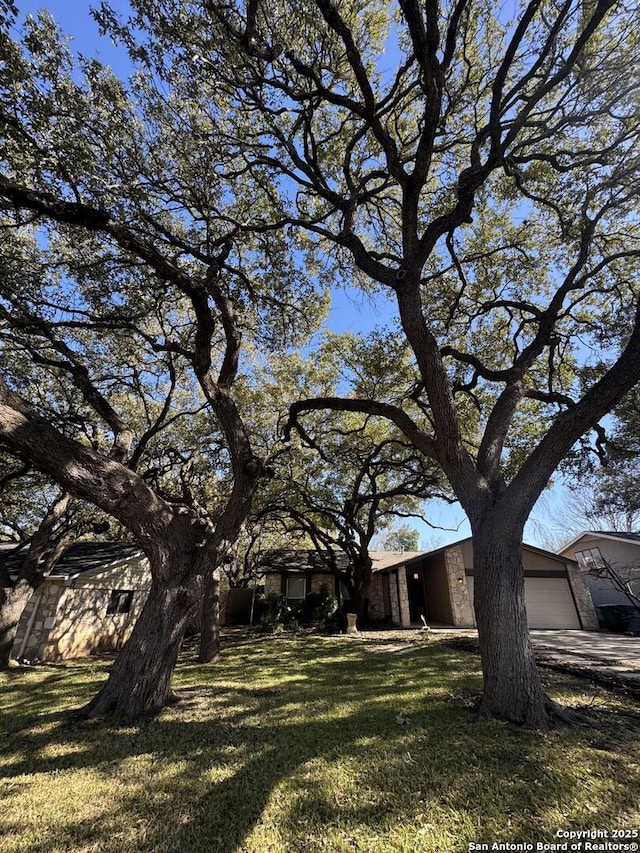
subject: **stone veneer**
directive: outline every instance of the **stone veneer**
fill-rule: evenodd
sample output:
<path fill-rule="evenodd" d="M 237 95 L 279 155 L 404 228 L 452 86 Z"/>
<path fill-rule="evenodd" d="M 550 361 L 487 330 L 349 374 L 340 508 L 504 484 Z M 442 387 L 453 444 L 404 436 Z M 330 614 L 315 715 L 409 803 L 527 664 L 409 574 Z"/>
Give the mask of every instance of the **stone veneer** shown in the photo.
<path fill-rule="evenodd" d="M 282 575 L 278 573 L 267 573 L 264 578 L 264 592 L 266 596 L 271 595 L 278 595 L 282 594 Z"/>
<path fill-rule="evenodd" d="M 41 659 L 39 652 L 43 637 L 45 637 L 55 622 L 55 616 L 60 598 L 65 589 L 64 581 L 45 581 L 31 597 L 21 617 L 13 647 L 13 656 L 28 660 Z M 23 648 L 24 637 L 29 629 L 28 641 Z"/>
<path fill-rule="evenodd" d="M 411 624 L 408 594 L 406 579 L 407 581 L 407 575 L 405 566 L 398 567 L 398 587 L 400 607 L 400 626 L 409 628 Z"/>
<path fill-rule="evenodd" d="M 392 623 L 397 625 L 400 624 L 400 615 L 397 591 L 397 570 L 389 571 L 390 606 Z"/>
<path fill-rule="evenodd" d="M 13 648 L 14 655 L 26 660 L 54 661 L 88 655 L 92 653 L 119 650 L 129 636 L 146 598 L 147 590 L 134 590 L 131 608 L 128 613 L 107 613 L 112 588 L 85 587 L 75 588 L 60 580 L 47 580 L 33 596 L 23 614 Z M 28 629 L 27 643 L 23 646 L 24 637 Z"/>
<path fill-rule="evenodd" d="M 593 602 L 586 580 L 578 565 L 574 564 L 567 564 L 566 567 L 569 582 L 577 608 L 581 625 L 584 630 L 599 631 L 600 629 L 595 608 Z"/>
<path fill-rule="evenodd" d="M 466 576 L 463 552 L 459 546 L 453 546 L 445 551 L 445 565 L 454 627 L 474 627 L 475 621 Z"/>
<path fill-rule="evenodd" d="M 410 627 L 411 622 L 410 618 L 408 594 L 406 580 L 406 570 L 405 566 L 401 566 L 389 572 L 389 587 L 390 597 L 391 619 L 392 623 L 404 627 Z"/>
<path fill-rule="evenodd" d="M 390 615 L 385 609 L 384 591 L 383 582 L 383 575 L 380 573 L 374 573 L 372 577 L 369 593 L 369 597 L 368 614 L 371 619 L 377 620 L 381 620 Z"/>

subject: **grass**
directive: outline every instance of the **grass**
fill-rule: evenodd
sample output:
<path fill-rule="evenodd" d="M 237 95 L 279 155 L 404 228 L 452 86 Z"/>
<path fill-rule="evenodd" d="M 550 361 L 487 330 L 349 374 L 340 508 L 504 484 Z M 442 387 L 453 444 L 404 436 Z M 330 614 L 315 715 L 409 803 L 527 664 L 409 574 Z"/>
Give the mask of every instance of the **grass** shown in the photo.
<path fill-rule="evenodd" d="M 274 637 L 240 641 L 228 647 L 220 663 L 209 667 L 185 660 L 174 681 L 185 700 L 156 717 L 142 721 L 72 721 L 67 712 L 89 699 L 104 679 L 109 662 L 76 662 L 64 668 L 17 669 L 0 677 L 0 853 L 77 853 L 81 851 L 179 851 L 183 853 L 263 853 L 468 851 L 470 841 L 553 842 L 557 830 L 637 828 L 640 824 L 639 707 L 587 683 L 549 672 L 544 675 L 552 697 L 588 712 L 594 725 L 540 734 L 493 721 L 477 722 L 468 707 L 480 688 L 477 657 L 433 643 L 378 639 L 340 637 Z"/>

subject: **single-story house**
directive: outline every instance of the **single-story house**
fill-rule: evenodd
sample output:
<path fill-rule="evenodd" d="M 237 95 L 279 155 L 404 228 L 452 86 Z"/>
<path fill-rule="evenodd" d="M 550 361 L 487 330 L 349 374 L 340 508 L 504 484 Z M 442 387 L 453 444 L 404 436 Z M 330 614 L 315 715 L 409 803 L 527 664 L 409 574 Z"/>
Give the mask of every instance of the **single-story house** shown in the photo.
<path fill-rule="evenodd" d="M 151 575 L 146 557 L 137 545 L 120 542 L 82 542 L 73 544 L 65 553 L 53 571 L 31 597 L 20 620 L 12 656 L 20 660 L 51 662 L 121 649 L 128 638 L 146 600 L 151 583 Z M 220 599 L 221 624 L 249 620 L 253 590 L 235 589 L 222 591 Z M 16 568 L 20 557 L 18 553 L 6 561 L 10 570 Z"/>
<path fill-rule="evenodd" d="M 583 531 L 561 548 L 560 555 L 576 560 L 586 579 L 595 606 L 615 605 L 620 606 L 632 606 L 636 603 L 607 576 L 606 566 L 610 566 L 620 579 L 631 584 L 633 591 L 640 595 L 640 533 L 634 532 L 600 531 Z"/>
<path fill-rule="evenodd" d="M 120 649 L 129 636 L 147 596 L 151 581 L 147 560 L 136 545 L 118 542 L 85 542 L 73 544 L 31 598 L 20 621 L 12 655 L 21 660 L 54 661 Z M 428 552 L 373 552 L 373 577 L 370 591 L 369 616 L 404 627 L 423 623 L 470 627 L 475 625 L 473 605 L 473 564 L 471 538 Z M 597 631 L 598 623 L 584 575 L 572 558 L 525 545 L 523 552 L 526 601 L 531 628 L 580 628 Z M 283 594 L 293 603 L 325 586 L 343 605 L 349 602 L 343 576 L 348 568 L 346 555 L 338 555 L 335 570 L 331 570 L 315 551 L 273 551 L 262 563 L 265 593 Z M 234 590 L 221 594 L 221 623 L 248 620 L 252 590 Z"/>
<path fill-rule="evenodd" d="M 373 572 L 368 612 L 369 618 L 384 620 L 403 627 L 422 624 L 423 617 L 427 623 L 463 627 L 474 627 L 473 588 L 474 577 L 472 539 L 468 538 L 429 552 L 372 552 Z M 523 553 L 526 603 L 530 628 L 598 630 L 598 621 L 588 588 L 575 560 L 524 544 Z M 284 594 L 291 602 L 298 601 L 324 585 L 335 594 L 341 604 L 346 603 L 346 591 L 342 578 L 347 567 L 345 555 L 340 556 L 333 572 L 314 551 L 277 551 L 266 555 L 261 565 L 264 576 L 265 593 Z"/>
<path fill-rule="evenodd" d="M 342 552 L 336 552 L 333 559 L 335 568 L 331 568 L 326 560 L 315 550 L 280 549 L 267 552 L 258 567 L 258 573 L 262 578 L 265 595 L 275 594 L 284 596 L 289 604 L 296 604 L 311 593 L 319 592 L 323 587 L 336 598 L 340 607 L 348 605 L 349 595 L 344 579 L 348 568 L 348 557 Z M 408 565 L 410 561 L 423 556 L 423 552 L 384 552 L 369 552 L 372 559 L 374 575 L 370 591 L 369 614 L 372 619 L 390 618 L 398 624 L 402 624 L 397 596 L 389 595 L 389 572 Z"/>

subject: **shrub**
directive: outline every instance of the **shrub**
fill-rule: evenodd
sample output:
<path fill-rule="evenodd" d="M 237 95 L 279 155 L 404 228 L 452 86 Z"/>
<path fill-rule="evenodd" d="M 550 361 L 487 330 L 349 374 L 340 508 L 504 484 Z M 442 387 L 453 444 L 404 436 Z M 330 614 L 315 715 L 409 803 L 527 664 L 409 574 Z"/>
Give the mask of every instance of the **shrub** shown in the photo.
<path fill-rule="evenodd" d="M 300 604 L 297 609 L 297 617 L 301 624 L 306 625 L 325 621 L 331 617 L 338 609 L 338 603 L 336 597 L 330 594 L 326 586 L 324 584 L 318 591 L 310 593 Z"/>
<path fill-rule="evenodd" d="M 282 595 L 272 593 L 266 596 L 262 594 L 256 596 L 254 607 L 254 621 L 258 628 L 266 632 L 273 632 L 280 628 L 297 628 L 296 613 L 287 603 L 286 598 Z"/>
<path fill-rule="evenodd" d="M 336 613 L 338 606 L 337 599 L 330 593 L 324 584 L 318 591 L 311 593 L 296 606 L 292 606 L 287 603 L 285 596 L 272 593 L 266 596 L 261 594 L 256 597 L 254 608 L 254 622 L 259 629 L 268 632 L 274 632 L 280 628 L 291 629 L 297 628 L 298 624 L 307 625 L 326 621 Z"/>

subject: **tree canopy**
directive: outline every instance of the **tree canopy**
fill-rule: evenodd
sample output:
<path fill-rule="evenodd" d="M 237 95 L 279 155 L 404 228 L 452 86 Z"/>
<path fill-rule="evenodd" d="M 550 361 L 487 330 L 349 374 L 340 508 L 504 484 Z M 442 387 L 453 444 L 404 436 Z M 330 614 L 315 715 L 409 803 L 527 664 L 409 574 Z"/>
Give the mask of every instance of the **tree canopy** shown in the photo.
<path fill-rule="evenodd" d="M 351 395 L 301 401 L 292 407 L 292 423 L 309 411 L 329 407 L 389 418 L 419 450 L 442 467 L 469 518 L 474 536 L 478 627 L 487 683 L 483 711 L 541 723 L 549 713 L 527 644 L 520 546 L 523 526 L 538 496 L 564 457 L 640 378 L 640 329 L 637 286 L 638 80 L 627 72 L 627 57 L 638 55 L 637 28 L 629 25 L 635 10 L 613 0 L 591 4 L 532 0 L 509 17 L 492 5 L 463 0 L 453 3 L 348 4 L 323 0 L 301 4 L 219 3 L 156 4 L 139 0 L 130 21 L 120 25 L 104 3 L 98 19 L 127 40 L 131 50 L 162 75 L 170 68 L 186 67 L 203 88 L 222 85 L 234 107 L 251 115 L 251 131 L 242 138 L 243 174 L 269 175 L 280 205 L 270 223 L 305 233 L 321 254 L 364 288 L 387 287 L 396 296 L 401 327 L 416 360 L 412 392 L 397 401 Z M 520 677 L 512 678 L 515 661 L 500 648 L 523 648 Z"/>

